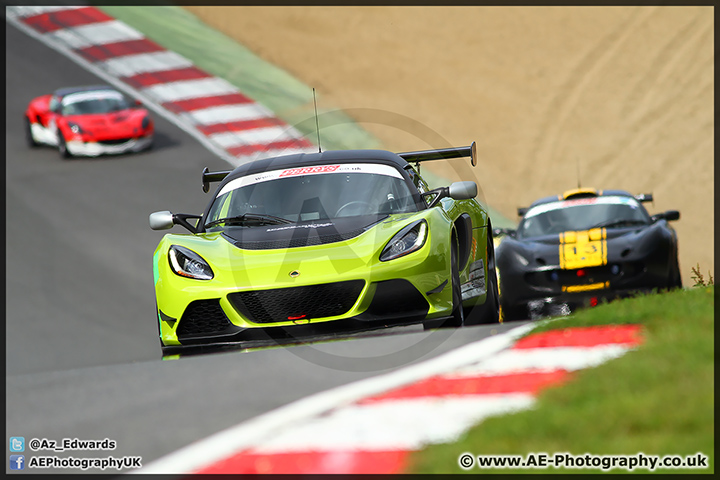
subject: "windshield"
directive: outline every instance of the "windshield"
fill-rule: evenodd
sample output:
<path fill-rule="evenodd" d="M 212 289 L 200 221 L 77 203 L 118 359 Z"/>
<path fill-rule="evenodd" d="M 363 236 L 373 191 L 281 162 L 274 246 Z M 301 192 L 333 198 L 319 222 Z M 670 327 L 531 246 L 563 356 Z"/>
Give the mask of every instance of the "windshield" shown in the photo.
<path fill-rule="evenodd" d="M 608 228 L 621 228 L 636 225 L 650 224 L 650 219 L 644 208 L 633 197 L 609 196 L 555 202 L 539 205 L 528 210 L 518 228 L 516 236 L 526 238 L 547 235 L 554 235 L 567 231 L 580 231 L 603 227 Z"/>
<path fill-rule="evenodd" d="M 130 108 L 130 104 L 124 96 L 118 92 L 114 91 L 94 91 L 90 92 L 83 92 L 66 95 L 62 100 L 62 107 L 61 114 L 66 115 L 100 114 L 123 110 Z"/>
<path fill-rule="evenodd" d="M 292 223 L 364 215 L 384 215 L 419 211 L 406 181 L 397 169 L 388 165 L 355 163 L 351 164 L 310 166 L 264 172 L 234 179 L 226 184 L 218 193 L 209 211 L 205 224 L 210 229 L 219 228 L 240 222 L 244 226 L 254 226 L 260 224 L 285 220 Z M 222 218 L 235 221 L 221 222 Z M 258 216 L 265 216 L 265 222 Z"/>

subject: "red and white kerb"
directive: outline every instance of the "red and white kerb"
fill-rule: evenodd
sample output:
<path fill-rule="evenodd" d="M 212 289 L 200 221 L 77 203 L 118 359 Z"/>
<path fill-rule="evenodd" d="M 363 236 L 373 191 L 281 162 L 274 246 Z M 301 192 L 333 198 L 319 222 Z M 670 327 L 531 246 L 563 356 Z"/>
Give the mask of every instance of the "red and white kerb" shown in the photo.
<path fill-rule="evenodd" d="M 643 342 L 639 325 L 617 325 L 574 328 L 540 333 L 517 340 L 519 336 L 531 329 L 534 325 L 524 325 L 499 335 L 495 335 L 419 364 L 309 397 L 195 443 L 146 466 L 137 473 L 332 474 L 405 473 L 410 465 L 411 454 L 430 444 L 454 442 L 466 431 L 486 418 L 531 408 L 539 391 L 571 381 L 576 370 L 595 366 L 621 356 Z"/>

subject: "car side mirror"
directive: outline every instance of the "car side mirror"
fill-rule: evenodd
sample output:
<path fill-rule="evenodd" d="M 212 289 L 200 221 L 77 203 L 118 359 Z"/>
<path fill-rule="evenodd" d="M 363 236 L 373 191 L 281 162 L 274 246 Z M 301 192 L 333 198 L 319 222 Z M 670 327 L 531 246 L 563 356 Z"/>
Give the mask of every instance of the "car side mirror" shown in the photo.
<path fill-rule="evenodd" d="M 149 221 L 151 229 L 156 230 L 164 230 L 169 229 L 173 227 L 175 223 L 173 218 L 173 214 L 169 211 L 161 211 L 152 213 L 149 217 Z"/>
<path fill-rule="evenodd" d="M 477 196 L 478 188 L 476 182 L 472 181 L 462 181 L 460 182 L 455 182 L 450 185 L 448 189 L 448 193 L 450 197 L 456 200 L 464 200 L 473 198 Z"/>
<path fill-rule="evenodd" d="M 150 227 L 154 230 L 164 230 L 172 228 L 176 224 L 181 225 L 189 231 L 194 234 L 198 233 L 198 221 L 195 226 L 187 220 L 190 219 L 198 220 L 203 217 L 199 215 L 185 214 L 174 214 L 169 211 L 153 212 L 149 217 Z"/>
<path fill-rule="evenodd" d="M 667 221 L 676 221 L 680 219 L 680 212 L 676 210 L 668 210 L 668 211 L 661 213 L 653 215 L 652 218 L 653 222 L 658 220 L 663 219 Z"/>
<path fill-rule="evenodd" d="M 141 101 L 137 99 L 135 99 L 134 104 L 135 107 L 142 107 L 143 105 Z"/>
<path fill-rule="evenodd" d="M 187 229 L 191 233 L 198 233 L 199 222 L 195 222 L 195 226 L 187 220 L 189 219 L 196 220 L 201 220 L 202 215 L 192 215 L 188 213 L 174 213 L 164 210 L 165 211 L 152 213 L 150 215 L 150 227 L 154 230 L 166 230 L 173 227 L 173 225 L 181 225 Z"/>
<path fill-rule="evenodd" d="M 423 193 L 422 196 L 424 199 L 431 196 L 434 196 L 428 205 L 428 209 L 435 206 L 444 198 L 450 197 L 456 200 L 464 200 L 474 198 L 477 194 L 477 184 L 472 181 L 453 182 L 449 187 L 442 187 Z"/>

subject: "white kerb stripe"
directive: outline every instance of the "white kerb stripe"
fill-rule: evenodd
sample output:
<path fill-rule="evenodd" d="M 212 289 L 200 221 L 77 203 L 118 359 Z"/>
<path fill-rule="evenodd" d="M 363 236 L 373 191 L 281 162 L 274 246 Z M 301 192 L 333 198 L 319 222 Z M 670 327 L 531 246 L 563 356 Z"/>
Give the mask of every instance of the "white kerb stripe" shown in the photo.
<path fill-rule="evenodd" d="M 10 6 L 5 8 L 7 16 L 28 17 L 39 15 L 45 13 L 79 9 L 85 7 L 77 6 Z"/>
<path fill-rule="evenodd" d="M 548 371 L 561 369 L 571 371 L 597 366 L 609 360 L 618 358 L 631 349 L 625 345 L 601 345 L 593 347 L 566 347 L 519 349 L 511 349 L 501 352 L 495 356 L 474 364 L 469 365 L 447 374 L 446 377 L 460 377 L 486 375 L 498 375 L 529 372 L 530 371 Z"/>
<path fill-rule="evenodd" d="M 62 43 L 73 49 L 80 49 L 92 46 L 125 41 L 136 40 L 144 38 L 140 32 L 117 20 L 112 21 L 96 23 L 50 32 L 45 35 L 55 41 Z"/>
<path fill-rule="evenodd" d="M 236 104 L 218 106 L 195 110 L 182 115 L 192 123 L 206 125 L 238 121 L 252 120 L 264 118 L 274 117 L 274 113 L 262 105 L 256 103 Z"/>
<path fill-rule="evenodd" d="M 348 450 L 378 451 L 387 450 L 418 450 L 429 444 L 454 442 L 467 430 L 488 417 L 517 411 L 531 407 L 535 400 L 531 394 L 491 394 L 439 397 L 423 397 L 350 406 L 338 409 L 327 415 L 315 417 L 304 423 L 290 427 L 270 437 L 253 448 L 253 452 L 265 453 Z"/>
<path fill-rule="evenodd" d="M 245 145 L 254 145 L 265 144 L 296 139 L 286 127 L 278 126 L 267 127 L 238 131 L 216 133 L 209 136 L 211 140 L 216 142 L 224 148 L 228 148 Z"/>
<path fill-rule="evenodd" d="M 128 77 L 143 73 L 156 72 L 168 70 L 172 70 L 189 67 L 193 65 L 189 60 L 174 52 L 166 51 L 122 56 L 110 59 L 103 62 L 108 71 L 119 77 Z"/>
<path fill-rule="evenodd" d="M 217 78 L 206 78 L 202 79 L 180 81 L 156 85 L 143 89 L 143 93 L 151 97 L 159 103 L 169 102 L 201 97 L 238 93 L 238 89 L 223 79 Z"/>

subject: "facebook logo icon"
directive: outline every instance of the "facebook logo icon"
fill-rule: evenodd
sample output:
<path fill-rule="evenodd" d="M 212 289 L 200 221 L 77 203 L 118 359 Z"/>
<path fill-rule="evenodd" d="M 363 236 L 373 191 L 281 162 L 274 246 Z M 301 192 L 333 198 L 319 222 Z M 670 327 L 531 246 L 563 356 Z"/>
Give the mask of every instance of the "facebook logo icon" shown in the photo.
<path fill-rule="evenodd" d="M 13 470 L 23 470 L 24 468 L 24 455 L 11 455 L 10 458 L 10 469 Z"/>
<path fill-rule="evenodd" d="M 10 437 L 10 445 L 9 447 L 10 451 L 15 452 L 23 452 L 25 448 L 25 441 L 24 437 Z"/>

